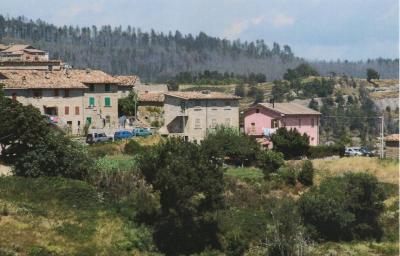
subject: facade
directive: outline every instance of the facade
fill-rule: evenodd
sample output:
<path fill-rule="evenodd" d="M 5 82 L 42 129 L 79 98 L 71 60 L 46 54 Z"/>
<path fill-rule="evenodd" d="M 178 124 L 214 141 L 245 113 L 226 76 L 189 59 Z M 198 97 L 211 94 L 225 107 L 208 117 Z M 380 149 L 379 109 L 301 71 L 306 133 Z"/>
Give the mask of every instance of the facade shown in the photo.
<path fill-rule="evenodd" d="M 389 135 L 384 138 L 385 144 L 385 156 L 389 158 L 399 159 L 399 150 L 400 134 L 391 134 L 393 135 Z"/>
<path fill-rule="evenodd" d="M 255 106 L 250 108 L 245 111 L 244 120 L 244 125 L 245 133 L 260 139 L 264 146 L 271 147 L 272 145 L 268 138 L 276 129 L 282 127 L 297 129 L 301 134 L 306 133 L 310 138 L 310 145 L 318 145 L 319 141 L 319 121 L 320 113 L 312 109 L 293 103 L 275 103 L 271 104 L 267 103 L 260 103 Z"/>
<path fill-rule="evenodd" d="M 168 136 L 177 136 L 182 137 L 186 140 L 190 141 L 199 142 L 204 139 L 208 131 L 214 130 L 217 125 L 224 125 L 239 129 L 239 97 L 232 95 L 221 93 L 206 91 L 200 92 L 171 92 L 165 93 L 164 106 L 164 126 L 159 130 L 160 134 Z"/>
<path fill-rule="evenodd" d="M 43 115 L 47 115 L 55 122 L 59 125 L 65 126 L 74 134 L 82 133 L 86 122 L 93 128 L 99 128 L 105 125 L 110 127 L 118 124 L 118 81 L 110 75 L 98 70 L 76 70 L 62 69 L 55 71 L 10 69 L 12 70 L 0 70 L 0 84 L 4 84 L 4 91 L 5 95 L 26 105 L 30 104 L 39 109 Z"/>
<path fill-rule="evenodd" d="M 30 45 L 14 44 L 16 45 L 10 45 L 2 48 L 0 52 L 0 61 L 45 61 L 49 60 L 49 58 L 48 53 L 42 50 L 37 49 Z"/>
<path fill-rule="evenodd" d="M 134 87 L 140 84 L 140 79 L 138 76 L 132 75 L 127 75 L 125 76 L 115 76 L 115 78 L 119 81 L 118 90 L 118 97 L 121 98 L 127 97 Z"/>

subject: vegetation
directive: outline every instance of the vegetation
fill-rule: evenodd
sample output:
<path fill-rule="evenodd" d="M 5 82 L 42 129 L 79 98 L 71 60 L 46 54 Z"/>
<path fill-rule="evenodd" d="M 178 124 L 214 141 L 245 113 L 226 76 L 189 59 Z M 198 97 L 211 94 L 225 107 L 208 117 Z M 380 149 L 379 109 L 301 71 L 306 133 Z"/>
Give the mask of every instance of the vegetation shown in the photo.
<path fill-rule="evenodd" d="M 332 156 L 344 156 L 345 147 L 343 145 L 337 144 L 333 144 L 335 145 L 326 145 L 310 146 L 307 155 L 308 158 L 313 159 L 322 158 Z"/>
<path fill-rule="evenodd" d="M 260 152 L 258 156 L 259 167 L 261 168 L 265 176 L 265 177 L 269 177 L 270 174 L 276 172 L 280 167 L 284 165 L 284 156 L 281 152 L 277 152 L 272 150 L 265 150 L 267 151 Z"/>
<path fill-rule="evenodd" d="M 305 160 L 302 165 L 301 171 L 299 173 L 298 178 L 299 182 L 306 186 L 311 186 L 313 185 L 314 169 L 312 162 L 309 160 Z"/>
<path fill-rule="evenodd" d="M 296 129 L 292 129 L 288 130 L 282 126 L 271 136 L 271 140 L 273 143 L 273 149 L 277 151 L 282 152 L 286 159 L 291 159 L 300 157 L 306 155 L 309 149 L 309 137 L 305 134 L 301 135 Z"/>
<path fill-rule="evenodd" d="M 175 76 L 172 80 L 179 84 L 185 84 L 208 85 L 223 85 L 245 83 L 261 83 L 266 82 L 266 78 L 265 74 L 259 73 L 258 74 L 250 73 L 247 75 L 239 75 L 232 73 L 225 72 L 223 73 L 216 71 L 205 70 L 205 71 L 197 73 L 192 73 L 187 71 L 185 72 L 181 72 Z"/>
<path fill-rule="evenodd" d="M 131 91 L 128 96 L 120 99 L 118 99 L 118 112 L 122 117 L 122 115 L 129 116 L 136 116 L 137 108 L 136 110 L 137 104 L 137 99 L 138 101 L 137 94 L 134 92 L 136 91 Z"/>

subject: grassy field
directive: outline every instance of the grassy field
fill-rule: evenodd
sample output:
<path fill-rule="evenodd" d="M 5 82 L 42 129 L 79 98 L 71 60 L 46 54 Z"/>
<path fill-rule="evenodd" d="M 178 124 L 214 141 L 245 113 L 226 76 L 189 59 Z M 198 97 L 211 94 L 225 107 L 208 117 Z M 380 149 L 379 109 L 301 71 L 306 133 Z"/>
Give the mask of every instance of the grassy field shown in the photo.
<path fill-rule="evenodd" d="M 399 162 L 395 160 L 385 159 L 386 160 L 381 160 L 377 158 L 361 157 L 351 157 L 349 158 L 343 158 L 328 160 L 324 159 L 320 159 L 312 160 L 314 166 L 317 170 L 317 181 L 324 177 L 329 176 L 333 176 L 342 174 L 347 171 L 358 172 L 366 172 L 372 174 L 378 178 L 382 182 L 394 184 L 398 184 L 399 180 Z"/>
<path fill-rule="evenodd" d="M 225 170 L 225 175 L 232 177 L 234 177 L 241 180 L 250 180 L 248 181 L 262 180 L 264 176 L 264 175 L 260 169 L 256 168 L 240 168 L 230 167 Z"/>

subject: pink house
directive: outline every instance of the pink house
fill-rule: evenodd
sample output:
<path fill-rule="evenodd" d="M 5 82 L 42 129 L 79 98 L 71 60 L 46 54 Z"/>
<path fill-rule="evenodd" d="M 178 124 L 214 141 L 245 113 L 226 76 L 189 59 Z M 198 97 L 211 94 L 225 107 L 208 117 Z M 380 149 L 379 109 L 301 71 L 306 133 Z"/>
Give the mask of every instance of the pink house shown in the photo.
<path fill-rule="evenodd" d="M 310 145 L 318 145 L 319 141 L 319 122 L 320 112 L 311 109 L 298 104 L 290 103 L 260 103 L 246 110 L 245 109 L 244 120 L 244 128 L 246 134 L 257 137 L 257 138 L 264 146 L 271 147 L 271 143 L 268 139 L 269 135 L 275 132 L 276 128 L 285 127 L 288 129 L 295 128 L 302 134 L 305 133 L 310 137 Z"/>

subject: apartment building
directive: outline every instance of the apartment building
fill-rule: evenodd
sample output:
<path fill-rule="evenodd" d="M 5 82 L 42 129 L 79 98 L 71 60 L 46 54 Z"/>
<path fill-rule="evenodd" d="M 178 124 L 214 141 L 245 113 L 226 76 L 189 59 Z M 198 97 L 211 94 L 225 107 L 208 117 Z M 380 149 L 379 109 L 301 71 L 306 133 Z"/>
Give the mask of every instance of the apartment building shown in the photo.
<path fill-rule="evenodd" d="M 15 44 L 11 45 L 7 45 L 9 46 L 2 45 L 2 47 L 0 47 L 0 61 L 45 61 L 49 60 L 49 56 L 47 52 L 43 51 L 44 50 L 37 49 L 30 45 L 18 44 Z"/>
<path fill-rule="evenodd" d="M 223 125 L 233 127 L 239 129 L 239 97 L 224 93 L 205 91 L 199 92 L 171 92 L 165 93 L 164 104 L 164 126 L 159 130 L 160 134 L 167 136 L 177 136 L 182 137 L 186 140 L 190 141 L 199 142 L 204 139 L 207 133 L 212 130 L 218 125 Z"/>
<path fill-rule="evenodd" d="M 55 70 L 34 69 L 35 64 L 33 64 L 32 69 L 0 69 L 0 84 L 3 84 L 5 95 L 26 105 L 30 104 L 39 109 L 43 115 L 47 115 L 56 123 L 67 127 L 74 134 L 82 133 L 84 127 L 86 123 L 92 128 L 100 128 L 106 126 L 114 126 L 118 124 L 118 85 L 119 81 L 113 77 L 99 70 L 90 70 L 66 69 L 62 68 Z"/>

